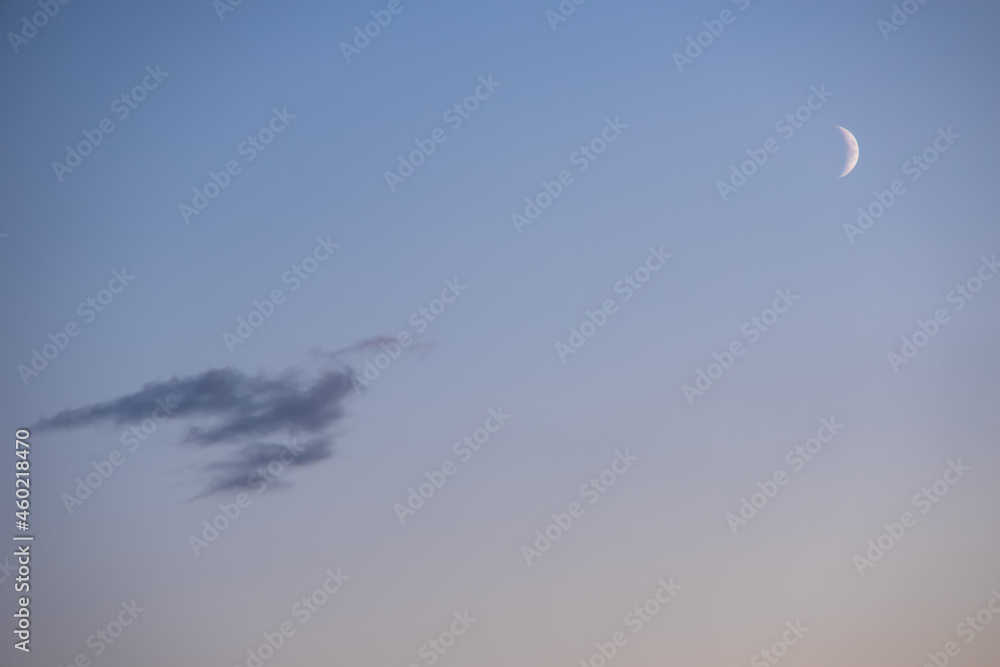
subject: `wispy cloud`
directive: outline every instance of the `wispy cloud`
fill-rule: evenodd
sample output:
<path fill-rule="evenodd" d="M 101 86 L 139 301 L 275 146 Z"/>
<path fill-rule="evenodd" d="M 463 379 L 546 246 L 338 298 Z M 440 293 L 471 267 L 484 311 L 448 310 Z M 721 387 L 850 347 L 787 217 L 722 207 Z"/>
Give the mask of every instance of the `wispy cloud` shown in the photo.
<path fill-rule="evenodd" d="M 287 455 L 287 445 L 267 441 L 279 436 L 293 438 L 300 434 L 313 436 L 293 454 L 291 466 L 305 466 L 330 458 L 333 452 L 334 438 L 326 431 L 344 417 L 344 400 L 354 395 L 350 370 L 328 370 L 311 380 L 294 370 L 275 375 L 262 374 L 248 375 L 236 369 L 224 368 L 211 370 L 192 376 L 148 383 L 138 391 L 112 400 L 63 411 L 36 424 L 37 429 L 73 429 L 103 424 L 119 426 L 141 422 L 161 402 L 169 397 L 172 418 L 203 419 L 209 422 L 189 426 L 182 441 L 201 447 L 231 446 L 225 458 L 204 467 L 212 476 L 203 495 L 250 487 L 249 477 L 258 468 Z"/>

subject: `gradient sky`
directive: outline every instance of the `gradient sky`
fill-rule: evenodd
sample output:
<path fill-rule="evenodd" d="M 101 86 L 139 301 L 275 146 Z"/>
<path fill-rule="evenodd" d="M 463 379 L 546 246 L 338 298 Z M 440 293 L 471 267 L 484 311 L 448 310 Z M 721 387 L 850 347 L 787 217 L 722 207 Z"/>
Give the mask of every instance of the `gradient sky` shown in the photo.
<path fill-rule="evenodd" d="M 2 664 L 67 665 L 80 653 L 102 666 L 246 665 L 247 651 L 287 620 L 298 630 L 266 665 L 428 665 L 418 650 L 465 609 L 479 620 L 435 665 L 579 666 L 670 576 L 684 590 L 612 659 L 614 665 L 747 665 L 797 620 L 811 629 L 781 665 L 921 666 L 953 639 L 962 647 L 956 666 L 991 667 L 1000 648 L 1000 617 L 967 645 L 955 629 L 1000 590 L 998 411 L 1000 281 L 991 282 L 959 312 L 947 296 L 1000 250 L 996 206 L 999 8 L 988 3 L 929 1 L 886 41 L 876 24 L 893 13 L 890 2 L 631 3 L 586 2 L 553 31 L 545 15 L 557 0 L 472 3 L 411 2 L 348 64 L 339 45 L 388 3 L 244 2 L 221 20 L 210 1 L 68 3 L 16 53 L 4 40 L 0 178 L 1 423 L 4 435 L 61 411 L 132 394 L 147 384 L 228 367 L 250 374 L 298 369 L 308 377 L 330 367 L 326 353 L 407 330 L 423 346 L 406 351 L 368 389 L 345 400 L 333 458 L 281 476 L 290 486 L 260 496 L 197 558 L 188 542 L 235 492 L 191 501 L 207 483 L 203 467 L 220 456 L 180 444 L 190 420 L 168 420 L 71 515 L 60 498 L 116 448 L 125 425 L 33 433 L 33 650 L 28 657 L 3 640 Z M 726 518 L 830 417 L 845 428 L 735 536 Z M 319 235 L 341 247 L 232 354 L 222 338 L 314 248 Z M 681 392 L 772 302 L 786 288 L 802 297 L 692 406 Z M 861 577 L 852 559 L 906 510 L 919 518 L 897 545 Z M 584 515 L 530 567 L 520 549 L 573 501 L 584 502 Z M 403 526 L 392 508 L 448 458 L 458 472 Z M 438 127 L 449 137 L 406 182 L 390 192 L 383 174 Z M 519 235 L 510 217 L 566 168 L 575 178 L 553 205 Z M 942 307 L 952 318 L 911 362 L 894 372 L 886 357 Z M 620 307 L 583 347 L 563 364 L 554 347 L 609 297 Z M 842 229 L 898 178 L 907 188 L 884 216 L 852 245 Z M 715 185 L 771 136 L 781 148 L 726 202 Z M 51 165 L 107 116 L 116 129 L 60 183 Z M 232 159 L 243 169 L 189 225 L 177 209 Z M 17 369 L 72 319 L 82 332 L 26 385 Z M 301 626 L 290 609 L 338 566 L 351 580 Z M 147 610 L 98 658 L 86 640 L 132 599 Z M 958 459 L 973 469 L 925 516 L 910 501 Z M 681 73 L 672 56 L 727 7 L 736 19 Z M 673 257 L 626 303 L 613 287 L 661 245 Z M 501 407 L 513 417 L 466 463 L 451 447 Z M 469 287 L 426 331 L 416 332 L 409 318 L 454 279 Z M 620 449 L 639 459 L 593 506 L 579 488 L 611 464 Z M 573 153 L 599 135 L 609 117 L 629 126 L 584 173 L 571 164 Z M 136 278 L 92 323 L 76 312 L 124 266 Z M 914 183 L 902 167 L 948 127 L 961 137 Z M 834 95 L 787 141 L 774 126 L 822 85 Z M 490 75 L 501 86 L 455 130 L 441 116 Z M 251 163 L 239 145 L 267 124 L 275 107 L 296 117 Z M 122 121 L 110 106 L 158 65 L 168 76 Z M 839 124 L 858 137 L 861 162 L 844 178 Z M 5 35 L 39 6 L 19 0 L 0 6 Z M 360 372 L 377 350 L 363 348 L 336 360 Z M 0 609 L 13 614 L 14 594 L 7 580 Z"/>

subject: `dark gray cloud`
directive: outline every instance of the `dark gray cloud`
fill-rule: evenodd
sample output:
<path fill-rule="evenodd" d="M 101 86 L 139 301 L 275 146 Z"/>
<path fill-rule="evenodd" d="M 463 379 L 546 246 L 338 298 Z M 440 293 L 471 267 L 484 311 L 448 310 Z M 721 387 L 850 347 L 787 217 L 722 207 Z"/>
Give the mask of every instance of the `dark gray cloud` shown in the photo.
<path fill-rule="evenodd" d="M 360 341 L 349 346 L 332 352 L 319 349 L 311 350 L 312 354 L 322 359 L 338 362 L 346 358 L 350 358 L 362 352 L 372 352 L 377 353 L 385 351 L 385 346 L 392 347 L 398 345 L 398 338 L 383 335 L 371 337 Z M 415 342 L 411 340 L 406 349 L 411 350 L 420 350 L 422 358 L 433 347 L 433 343 L 429 341 Z"/>
<path fill-rule="evenodd" d="M 277 488 L 289 485 L 283 475 L 291 468 L 310 465 L 330 458 L 333 454 L 333 438 L 326 436 L 320 436 L 301 443 L 296 440 L 284 443 L 253 443 L 242 446 L 227 458 L 205 466 L 205 470 L 212 475 L 206 488 L 199 497 L 220 493 L 249 490 L 261 491 L 267 488 Z"/>
<path fill-rule="evenodd" d="M 204 468 L 212 477 L 203 495 L 251 487 L 249 477 L 259 468 L 277 460 L 290 461 L 287 466 L 306 466 L 331 457 L 333 450 L 333 438 L 325 432 L 343 417 L 343 405 L 348 396 L 354 395 L 351 370 L 326 371 L 310 381 L 295 370 L 272 376 L 264 374 L 248 375 L 232 368 L 210 370 L 198 375 L 148 383 L 138 391 L 113 400 L 64 411 L 38 422 L 35 429 L 72 429 L 103 424 L 132 427 L 155 413 L 159 419 L 165 412 L 169 419 L 204 419 L 210 423 L 188 426 L 183 442 L 202 447 L 229 446 L 226 457 Z M 300 446 L 265 442 L 279 436 L 294 438 L 300 434 L 314 436 Z"/>

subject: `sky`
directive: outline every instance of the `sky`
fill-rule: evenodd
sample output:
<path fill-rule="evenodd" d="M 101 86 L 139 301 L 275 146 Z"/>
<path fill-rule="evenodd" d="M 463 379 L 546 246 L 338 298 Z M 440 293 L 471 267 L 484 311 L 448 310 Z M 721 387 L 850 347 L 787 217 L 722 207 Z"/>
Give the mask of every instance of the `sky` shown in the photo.
<path fill-rule="evenodd" d="M 216 665 L 317 667 L 321 665 L 664 665 L 992 667 L 1000 645 L 998 370 L 1000 239 L 993 202 L 999 153 L 996 6 L 977 2 L 588 2 L 537 0 L 449 5 L 411 0 L 342 3 L 184 0 L 155 4 L 13 1 L 0 5 L 3 158 L 0 162 L 0 419 L 12 486 L 17 431 L 30 431 L 30 653 L 8 631 L 0 648 L 2 665 Z M 0 604 L 10 629 L 17 604 L 12 540 L 0 553 Z M 858 139 L 860 160 L 842 179 L 847 150 L 838 125 Z"/>

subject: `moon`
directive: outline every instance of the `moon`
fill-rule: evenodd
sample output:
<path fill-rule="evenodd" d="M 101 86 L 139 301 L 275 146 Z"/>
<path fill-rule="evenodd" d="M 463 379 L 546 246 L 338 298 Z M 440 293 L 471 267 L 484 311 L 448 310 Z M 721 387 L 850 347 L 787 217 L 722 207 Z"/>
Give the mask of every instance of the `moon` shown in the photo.
<path fill-rule="evenodd" d="M 846 129 L 840 126 L 836 126 L 843 136 L 846 144 L 847 152 L 845 164 L 842 172 L 837 178 L 842 178 L 851 172 L 857 164 L 859 159 L 859 146 L 855 137 Z"/>

